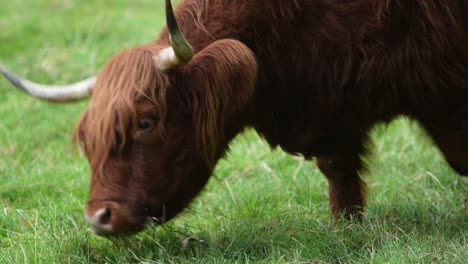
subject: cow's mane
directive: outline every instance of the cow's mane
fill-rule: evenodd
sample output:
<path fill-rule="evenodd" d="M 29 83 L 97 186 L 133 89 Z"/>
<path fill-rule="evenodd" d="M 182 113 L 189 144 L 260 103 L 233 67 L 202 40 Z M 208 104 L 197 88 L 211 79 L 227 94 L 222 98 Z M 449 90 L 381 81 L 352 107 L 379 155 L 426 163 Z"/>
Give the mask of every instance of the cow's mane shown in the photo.
<path fill-rule="evenodd" d="M 111 58 L 99 75 L 90 105 L 78 122 L 74 136 L 74 141 L 82 144 L 93 168 L 100 169 L 104 162 L 112 153 L 121 151 L 129 137 L 136 127 L 137 119 L 137 112 L 136 105 L 139 100 L 147 99 L 151 101 L 162 119 L 165 117 L 165 89 L 158 89 L 158 87 L 165 87 L 168 82 L 165 75 L 157 72 L 154 64 L 153 51 L 143 47 L 125 51 Z M 164 126 L 158 126 L 162 135 L 164 131 Z"/>

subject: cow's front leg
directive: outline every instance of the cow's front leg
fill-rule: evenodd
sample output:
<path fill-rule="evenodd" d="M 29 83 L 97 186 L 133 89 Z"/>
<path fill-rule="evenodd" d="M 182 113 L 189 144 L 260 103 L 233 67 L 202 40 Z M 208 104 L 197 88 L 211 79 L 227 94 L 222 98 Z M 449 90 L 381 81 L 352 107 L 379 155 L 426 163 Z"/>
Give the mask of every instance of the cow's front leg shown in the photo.
<path fill-rule="evenodd" d="M 336 218 L 343 214 L 346 218 L 357 217 L 361 217 L 365 204 L 365 185 L 358 173 L 363 169 L 362 162 L 358 154 L 346 153 L 348 154 L 343 154 L 328 156 L 324 156 L 318 157 L 316 161 L 319 168 L 323 174 L 327 177 L 329 185 L 329 201 L 331 211 Z"/>

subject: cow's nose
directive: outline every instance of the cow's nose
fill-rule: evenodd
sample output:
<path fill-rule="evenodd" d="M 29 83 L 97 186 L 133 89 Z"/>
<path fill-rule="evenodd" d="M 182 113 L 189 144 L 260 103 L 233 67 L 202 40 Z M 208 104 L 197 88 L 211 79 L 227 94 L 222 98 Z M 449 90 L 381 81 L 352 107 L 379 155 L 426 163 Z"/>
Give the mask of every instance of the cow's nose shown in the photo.
<path fill-rule="evenodd" d="M 85 218 L 90 225 L 93 231 L 98 235 L 104 236 L 117 234 L 130 233 L 134 233 L 139 231 L 143 228 L 147 218 L 147 212 L 141 209 L 143 207 L 135 205 L 131 203 L 120 202 L 116 202 L 109 200 L 104 201 L 98 200 L 93 201 L 88 201 L 86 209 Z"/>
<path fill-rule="evenodd" d="M 112 233 L 113 231 L 111 223 L 112 214 L 112 210 L 109 208 L 101 208 L 99 209 L 98 209 L 93 212 L 86 213 L 85 217 L 87 221 L 91 226 L 91 227 L 96 234 L 100 235 L 104 235 Z"/>

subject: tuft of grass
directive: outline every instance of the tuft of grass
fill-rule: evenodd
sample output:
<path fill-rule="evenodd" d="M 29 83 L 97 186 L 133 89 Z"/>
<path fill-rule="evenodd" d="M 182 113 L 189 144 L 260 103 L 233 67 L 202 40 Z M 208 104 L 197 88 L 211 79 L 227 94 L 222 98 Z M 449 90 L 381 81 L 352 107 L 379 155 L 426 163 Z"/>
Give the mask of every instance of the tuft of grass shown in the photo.
<path fill-rule="evenodd" d="M 184 214 L 164 226 L 150 227 L 139 235 L 108 239 L 94 236 L 82 216 L 88 190 L 89 176 L 86 160 L 72 144 L 70 139 L 74 124 L 86 106 L 86 102 L 62 105 L 37 101 L 12 88 L 6 81 L 0 78 L 0 263 L 234 263 L 468 263 L 468 247 L 467 178 L 456 175 L 446 164 L 443 158 L 417 125 L 401 118 L 386 127 L 380 126 L 373 130 L 374 153 L 371 157 L 370 175 L 365 178 L 369 187 L 367 215 L 363 222 L 329 220 L 327 184 L 313 163 L 286 154 L 280 150 L 273 152 L 252 130 L 240 135 L 231 145 L 230 156 L 219 163 L 207 187 Z M 26 1 L 4 1 L 0 10 L 0 61 L 19 74 L 43 83 L 65 83 L 75 81 L 95 73 L 111 55 L 123 49 L 148 42 L 155 38 L 163 24 L 163 1 L 85 1 L 30 0 Z M 196 237 L 204 240 L 205 244 L 194 242 L 184 249 L 179 242 L 186 237 Z"/>

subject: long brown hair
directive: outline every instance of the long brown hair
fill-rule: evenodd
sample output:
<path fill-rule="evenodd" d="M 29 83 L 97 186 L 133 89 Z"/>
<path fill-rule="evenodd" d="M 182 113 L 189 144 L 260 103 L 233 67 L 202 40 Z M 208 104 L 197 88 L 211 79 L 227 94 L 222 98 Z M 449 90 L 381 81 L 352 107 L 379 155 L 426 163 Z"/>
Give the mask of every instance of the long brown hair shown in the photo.
<path fill-rule="evenodd" d="M 168 82 L 166 77 L 162 74 L 157 74 L 153 61 L 154 51 L 143 47 L 125 51 L 111 58 L 98 76 L 97 82 L 89 106 L 78 122 L 74 134 L 74 141 L 82 143 L 93 168 L 101 168 L 104 161 L 108 158 L 112 151 L 121 151 L 128 138 L 128 133 L 135 128 L 137 120 L 136 103 L 139 99 L 144 98 L 151 100 L 163 120 L 165 116 L 165 89 L 158 89 L 158 87 L 166 87 Z"/>

